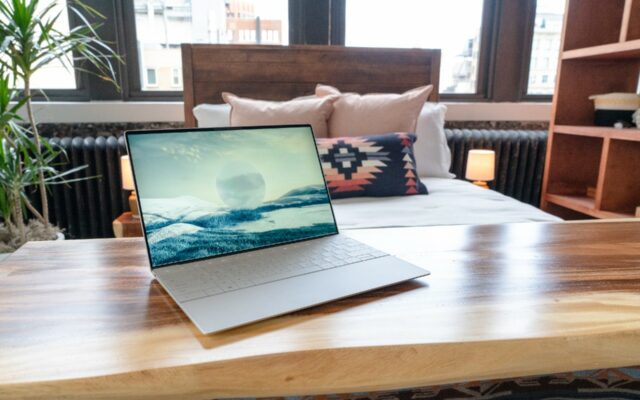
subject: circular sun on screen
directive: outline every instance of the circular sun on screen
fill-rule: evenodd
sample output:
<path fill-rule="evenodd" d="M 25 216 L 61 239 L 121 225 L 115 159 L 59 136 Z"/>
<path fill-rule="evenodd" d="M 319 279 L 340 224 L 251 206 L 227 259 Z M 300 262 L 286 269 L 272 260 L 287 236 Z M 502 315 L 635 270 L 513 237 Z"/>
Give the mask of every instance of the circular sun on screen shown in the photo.
<path fill-rule="evenodd" d="M 220 198 L 229 208 L 246 209 L 253 209 L 260 205 L 264 200 L 266 190 L 266 186 L 264 176 L 252 165 L 242 162 L 230 162 L 223 165 L 218 172 L 216 179 L 216 187 Z"/>

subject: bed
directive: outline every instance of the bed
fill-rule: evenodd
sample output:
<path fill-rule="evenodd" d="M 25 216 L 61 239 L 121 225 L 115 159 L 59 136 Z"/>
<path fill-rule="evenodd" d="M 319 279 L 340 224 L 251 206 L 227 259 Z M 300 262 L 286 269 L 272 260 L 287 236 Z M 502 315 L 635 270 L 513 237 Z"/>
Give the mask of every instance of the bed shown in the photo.
<path fill-rule="evenodd" d="M 536 208 L 494 191 L 480 188 L 462 180 L 454 179 L 421 177 L 429 191 L 429 195 L 375 198 L 369 197 L 334 200 L 333 204 L 335 215 L 341 229 L 355 229 L 397 227 L 444 225 L 470 225 L 533 222 L 551 222 L 559 219 Z"/>
<path fill-rule="evenodd" d="M 240 96 L 268 100 L 286 100 L 312 94 L 317 82 L 339 87 L 344 91 L 364 93 L 399 93 L 423 85 L 431 84 L 435 87 L 429 101 L 437 102 L 440 62 L 440 51 L 420 49 L 377 49 L 330 46 L 248 46 L 193 44 L 182 44 L 185 126 L 228 126 L 228 110 L 221 106 L 213 106 L 218 119 L 201 123 L 194 114 L 194 108 L 207 104 L 222 104 L 221 92 L 230 91 Z M 352 229 L 463 224 L 485 224 L 531 222 L 551 222 L 559 219 L 536 208 L 496 192 L 482 189 L 462 180 L 441 173 L 429 176 L 421 173 L 421 178 L 429 190 L 429 195 L 393 197 L 364 197 L 333 201 L 337 222 L 342 229 Z M 440 152 L 450 156 L 446 139 Z"/>
<path fill-rule="evenodd" d="M 186 127 L 196 126 L 193 108 L 202 103 L 219 104 L 223 102 L 221 95 L 222 91 L 232 92 L 239 96 L 267 100 L 287 100 L 313 93 L 316 84 L 320 82 L 341 88 L 345 91 L 360 92 L 399 93 L 422 85 L 431 84 L 435 87 L 429 100 L 438 102 L 438 88 L 440 64 L 440 50 L 406 49 L 351 48 L 336 46 L 290 46 L 182 44 L 182 53 L 184 110 Z"/>

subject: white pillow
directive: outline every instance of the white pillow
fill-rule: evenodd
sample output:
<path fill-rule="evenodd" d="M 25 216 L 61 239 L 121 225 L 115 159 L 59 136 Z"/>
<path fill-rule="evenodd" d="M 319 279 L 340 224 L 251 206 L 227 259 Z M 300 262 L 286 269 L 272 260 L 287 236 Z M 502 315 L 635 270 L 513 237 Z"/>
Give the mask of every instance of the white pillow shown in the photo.
<path fill-rule="evenodd" d="M 414 145 L 414 152 L 416 159 L 416 165 L 419 176 L 423 177 L 454 178 L 454 174 L 449 173 L 451 162 L 451 153 L 448 146 L 444 128 L 445 116 L 447 109 L 444 104 L 436 103 L 426 103 L 423 107 L 417 121 L 416 132 L 417 139 Z"/>
<path fill-rule="evenodd" d="M 447 109 L 444 104 L 436 103 L 426 103 L 422 109 L 417 122 L 416 132 L 417 140 L 414 145 L 418 175 L 428 177 L 451 178 L 456 176 L 448 172 L 451 165 L 451 155 L 444 131 L 445 114 Z M 229 127 L 231 107 L 227 104 L 201 104 L 192 109 L 200 127 Z"/>
<path fill-rule="evenodd" d="M 231 106 L 228 104 L 201 104 L 192 109 L 199 127 L 230 127 L 230 116 Z"/>

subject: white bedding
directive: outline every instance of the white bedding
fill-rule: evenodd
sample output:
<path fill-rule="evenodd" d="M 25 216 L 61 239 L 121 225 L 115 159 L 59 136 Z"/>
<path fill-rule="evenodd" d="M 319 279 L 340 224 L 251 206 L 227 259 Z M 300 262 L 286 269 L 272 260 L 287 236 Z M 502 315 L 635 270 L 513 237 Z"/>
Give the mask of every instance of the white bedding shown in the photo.
<path fill-rule="evenodd" d="M 393 197 L 365 197 L 337 200 L 333 201 L 334 211 L 340 229 L 353 229 L 442 225 L 472 225 L 529 222 L 549 222 L 561 220 L 536 208 L 494 191 L 480 188 L 468 182 L 455 179 L 431 178 L 421 178 L 429 190 L 429 195 L 420 195 Z"/>

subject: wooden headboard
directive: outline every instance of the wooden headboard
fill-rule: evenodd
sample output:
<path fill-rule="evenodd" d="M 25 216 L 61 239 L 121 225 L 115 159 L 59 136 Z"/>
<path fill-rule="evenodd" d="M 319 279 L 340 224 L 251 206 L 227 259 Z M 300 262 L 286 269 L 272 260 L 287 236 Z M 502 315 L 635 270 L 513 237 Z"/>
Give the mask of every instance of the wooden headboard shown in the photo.
<path fill-rule="evenodd" d="M 222 103 L 221 92 L 226 91 L 245 97 L 268 100 L 285 100 L 312 94 L 317 83 L 332 85 L 344 92 L 371 93 L 400 93 L 412 88 L 428 84 L 435 85 L 430 100 L 437 101 L 441 50 L 361 48 L 333 46 L 287 46 L 182 44 L 182 51 L 185 119 L 185 127 L 195 127 L 196 123 L 192 110 L 195 105 L 206 103 Z"/>

